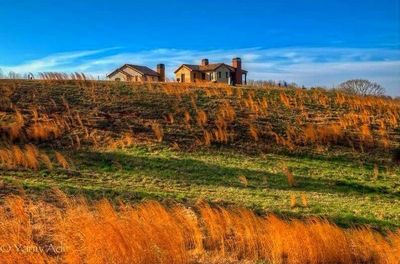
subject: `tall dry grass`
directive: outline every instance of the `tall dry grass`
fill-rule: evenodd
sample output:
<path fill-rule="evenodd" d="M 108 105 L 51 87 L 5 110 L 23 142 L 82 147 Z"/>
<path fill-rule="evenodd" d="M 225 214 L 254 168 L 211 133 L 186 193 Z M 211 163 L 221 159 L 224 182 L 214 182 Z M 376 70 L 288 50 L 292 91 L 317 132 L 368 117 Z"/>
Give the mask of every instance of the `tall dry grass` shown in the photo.
<path fill-rule="evenodd" d="M 0 126 L 0 132 L 2 132 L 10 141 L 14 141 L 20 137 L 22 133 L 22 129 L 25 125 L 25 121 L 23 116 L 19 110 L 16 110 L 11 124 L 7 125 Z"/>
<path fill-rule="evenodd" d="M 26 169 L 35 170 L 35 171 L 40 169 L 42 165 L 50 170 L 53 169 L 53 164 L 48 155 L 40 150 L 35 146 L 31 144 L 28 144 L 21 148 L 17 145 L 14 145 L 6 147 L 0 147 L 0 169 L 8 169 L 10 170 L 23 168 Z M 64 156 L 60 152 L 55 151 L 55 158 L 59 165 L 65 169 L 67 169 L 70 167 L 68 162 Z"/>
<path fill-rule="evenodd" d="M 116 263 L 236 263 L 264 261 L 269 263 L 398 263 L 400 256 L 400 231 L 389 233 L 384 236 L 366 227 L 349 229 L 342 229 L 325 220 L 314 218 L 306 220 L 284 220 L 272 215 L 261 217 L 246 209 L 227 209 L 219 207 L 212 207 L 204 203 L 197 204 L 195 208 L 190 209 L 181 205 L 166 207 L 157 202 L 151 201 L 134 206 L 121 204 L 116 210 L 106 199 L 91 206 L 81 199 L 73 201 L 60 192 L 55 192 L 57 199 L 54 204 L 31 200 L 16 196 L 6 197 L 0 208 L 0 263 L 86 263 L 91 264 Z"/>
<path fill-rule="evenodd" d="M 162 142 L 164 136 L 164 132 L 162 126 L 158 123 L 153 123 L 151 126 L 151 127 L 158 142 Z"/>
<path fill-rule="evenodd" d="M 38 141 L 51 139 L 54 138 L 58 138 L 62 136 L 63 130 L 61 127 L 54 122 L 48 122 L 44 123 L 36 122 L 30 126 L 27 130 L 27 132 L 29 139 Z"/>
<path fill-rule="evenodd" d="M 117 87 L 111 82 L 97 82 L 82 74 L 44 73 L 33 90 L 26 91 L 22 82 L 14 84 L 13 92 L 17 95 L 27 93 L 32 94 L 32 98 L 24 97 L 24 103 L 13 101 L 12 111 L 0 112 L 0 138 L 8 139 L 8 143 L 30 143 L 39 141 L 47 144 L 67 146 L 78 149 L 90 146 L 97 148 L 115 144 L 109 141 L 118 141 L 120 131 L 135 130 L 135 140 L 150 140 L 155 137 L 160 142 L 179 139 L 182 148 L 190 148 L 201 145 L 229 145 L 236 144 L 266 146 L 273 144 L 292 150 L 313 148 L 318 151 L 327 147 L 342 146 L 349 147 L 356 151 L 367 151 L 378 148 L 384 151 L 390 151 L 398 146 L 398 125 L 400 117 L 400 105 L 398 100 L 380 97 L 367 97 L 351 96 L 337 92 L 332 92 L 316 89 L 310 91 L 299 89 L 285 89 L 269 85 L 263 90 L 252 87 L 233 87 L 200 82 L 193 84 L 182 84 L 169 82 L 162 84 L 152 83 L 134 84 L 125 82 L 123 89 L 130 90 L 127 94 L 118 92 L 121 87 Z M 68 89 L 79 88 L 80 98 L 91 98 L 90 103 L 70 96 L 47 92 L 65 84 L 72 85 Z M 136 103 L 132 104 L 131 94 L 138 100 L 162 106 L 163 111 L 157 112 L 149 107 L 145 108 L 137 107 Z M 155 123 L 152 128 L 154 134 L 140 132 L 149 124 Z M 94 107 L 92 103 L 116 107 L 107 107 L 100 111 L 101 107 Z M 75 103 L 70 104 L 68 99 Z"/>

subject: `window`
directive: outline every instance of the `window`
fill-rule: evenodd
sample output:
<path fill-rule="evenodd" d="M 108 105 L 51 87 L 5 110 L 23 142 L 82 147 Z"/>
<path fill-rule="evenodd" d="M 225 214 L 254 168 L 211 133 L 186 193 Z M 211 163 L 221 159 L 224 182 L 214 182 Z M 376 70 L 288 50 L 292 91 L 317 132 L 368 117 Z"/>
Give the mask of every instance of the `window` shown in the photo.
<path fill-rule="evenodd" d="M 229 78 L 229 74 L 230 73 L 226 72 L 226 78 Z"/>
<path fill-rule="evenodd" d="M 122 80 L 119 78 L 115 78 L 115 81 L 119 81 L 118 82 Z"/>
<path fill-rule="evenodd" d="M 202 79 L 205 80 L 206 78 L 206 74 L 204 73 L 202 73 Z"/>
<path fill-rule="evenodd" d="M 220 72 L 218 72 L 218 78 L 222 78 L 222 73 Z"/>

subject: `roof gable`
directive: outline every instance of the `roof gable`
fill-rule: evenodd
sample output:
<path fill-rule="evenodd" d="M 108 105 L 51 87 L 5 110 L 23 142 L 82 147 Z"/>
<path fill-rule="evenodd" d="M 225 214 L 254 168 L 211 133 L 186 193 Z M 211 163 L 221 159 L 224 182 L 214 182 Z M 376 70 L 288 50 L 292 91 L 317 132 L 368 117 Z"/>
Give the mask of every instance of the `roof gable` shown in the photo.
<path fill-rule="evenodd" d="M 224 63 L 212 63 L 214 64 L 203 65 L 199 65 L 183 64 L 174 72 L 176 73 L 183 67 L 185 67 L 192 71 L 206 72 L 215 71 L 219 68 L 223 66 L 224 66 L 229 70 L 232 72 L 235 72 L 236 70 L 237 69 L 233 67 Z M 246 73 L 248 72 L 242 69 L 242 72 Z"/>
<path fill-rule="evenodd" d="M 180 69 L 184 67 L 190 70 L 191 71 L 199 71 L 200 69 L 199 70 L 199 65 L 181 64 L 183 65 L 179 66 L 177 70 L 176 69 L 174 73 L 177 73 Z"/>
<path fill-rule="evenodd" d="M 211 64 L 204 66 L 204 71 L 214 71 L 220 68 L 221 67 L 225 67 L 232 72 L 234 72 L 236 69 L 231 66 L 224 63 L 218 63 L 216 64 Z"/>
<path fill-rule="evenodd" d="M 155 76 L 159 76 L 159 73 L 145 66 L 136 65 L 128 64 L 126 65 L 131 68 L 132 68 L 140 73 L 144 74 L 145 75 Z"/>
<path fill-rule="evenodd" d="M 124 65 L 118 68 L 106 76 L 109 77 L 110 77 L 114 75 L 118 72 L 121 72 L 129 75 L 128 73 L 123 70 L 128 67 L 139 73 L 143 75 L 155 76 L 159 76 L 159 73 L 145 66 L 136 65 L 130 64 L 124 64 Z"/>

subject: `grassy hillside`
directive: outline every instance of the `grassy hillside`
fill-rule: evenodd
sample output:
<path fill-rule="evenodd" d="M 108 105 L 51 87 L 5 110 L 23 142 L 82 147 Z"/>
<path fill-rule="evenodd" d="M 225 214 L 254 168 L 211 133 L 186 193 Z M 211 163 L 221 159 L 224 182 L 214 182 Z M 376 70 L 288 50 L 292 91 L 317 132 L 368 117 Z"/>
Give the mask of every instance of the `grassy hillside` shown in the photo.
<path fill-rule="evenodd" d="M 389 228 L 400 227 L 400 169 L 393 157 L 393 151 L 400 146 L 400 102 L 392 99 L 355 97 L 321 90 L 281 89 L 274 87 L 257 88 L 201 85 L 189 86 L 174 84 L 153 84 L 131 85 L 119 83 L 79 81 L 2 81 L 0 83 L 0 146 L 0 171 L 3 182 L 2 195 L 23 192 L 31 197 L 46 196 L 47 191 L 55 187 L 72 194 L 78 193 L 93 199 L 105 198 L 136 202 L 145 199 L 155 199 L 166 202 L 177 201 L 192 205 L 199 199 L 227 206 L 245 206 L 256 210 L 260 213 L 274 212 L 284 216 L 324 216 L 341 225 L 369 224 L 377 228 Z"/>

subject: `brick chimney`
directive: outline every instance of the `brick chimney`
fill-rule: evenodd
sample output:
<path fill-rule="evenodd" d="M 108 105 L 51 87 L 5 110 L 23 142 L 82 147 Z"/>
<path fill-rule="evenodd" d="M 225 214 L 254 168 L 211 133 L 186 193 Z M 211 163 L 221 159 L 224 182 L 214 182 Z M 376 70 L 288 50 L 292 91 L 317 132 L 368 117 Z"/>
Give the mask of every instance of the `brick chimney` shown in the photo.
<path fill-rule="evenodd" d="M 209 60 L 207 59 L 202 59 L 201 64 L 201 66 L 204 66 L 209 65 Z"/>
<path fill-rule="evenodd" d="M 159 77 L 159 81 L 161 82 L 165 82 L 165 65 L 163 64 L 158 64 L 157 67 L 157 72 L 158 72 L 160 76 Z"/>
<path fill-rule="evenodd" d="M 234 76 L 234 84 L 242 84 L 242 66 L 241 59 L 239 58 L 233 58 L 232 61 L 232 68 L 233 66 L 236 70 Z"/>

